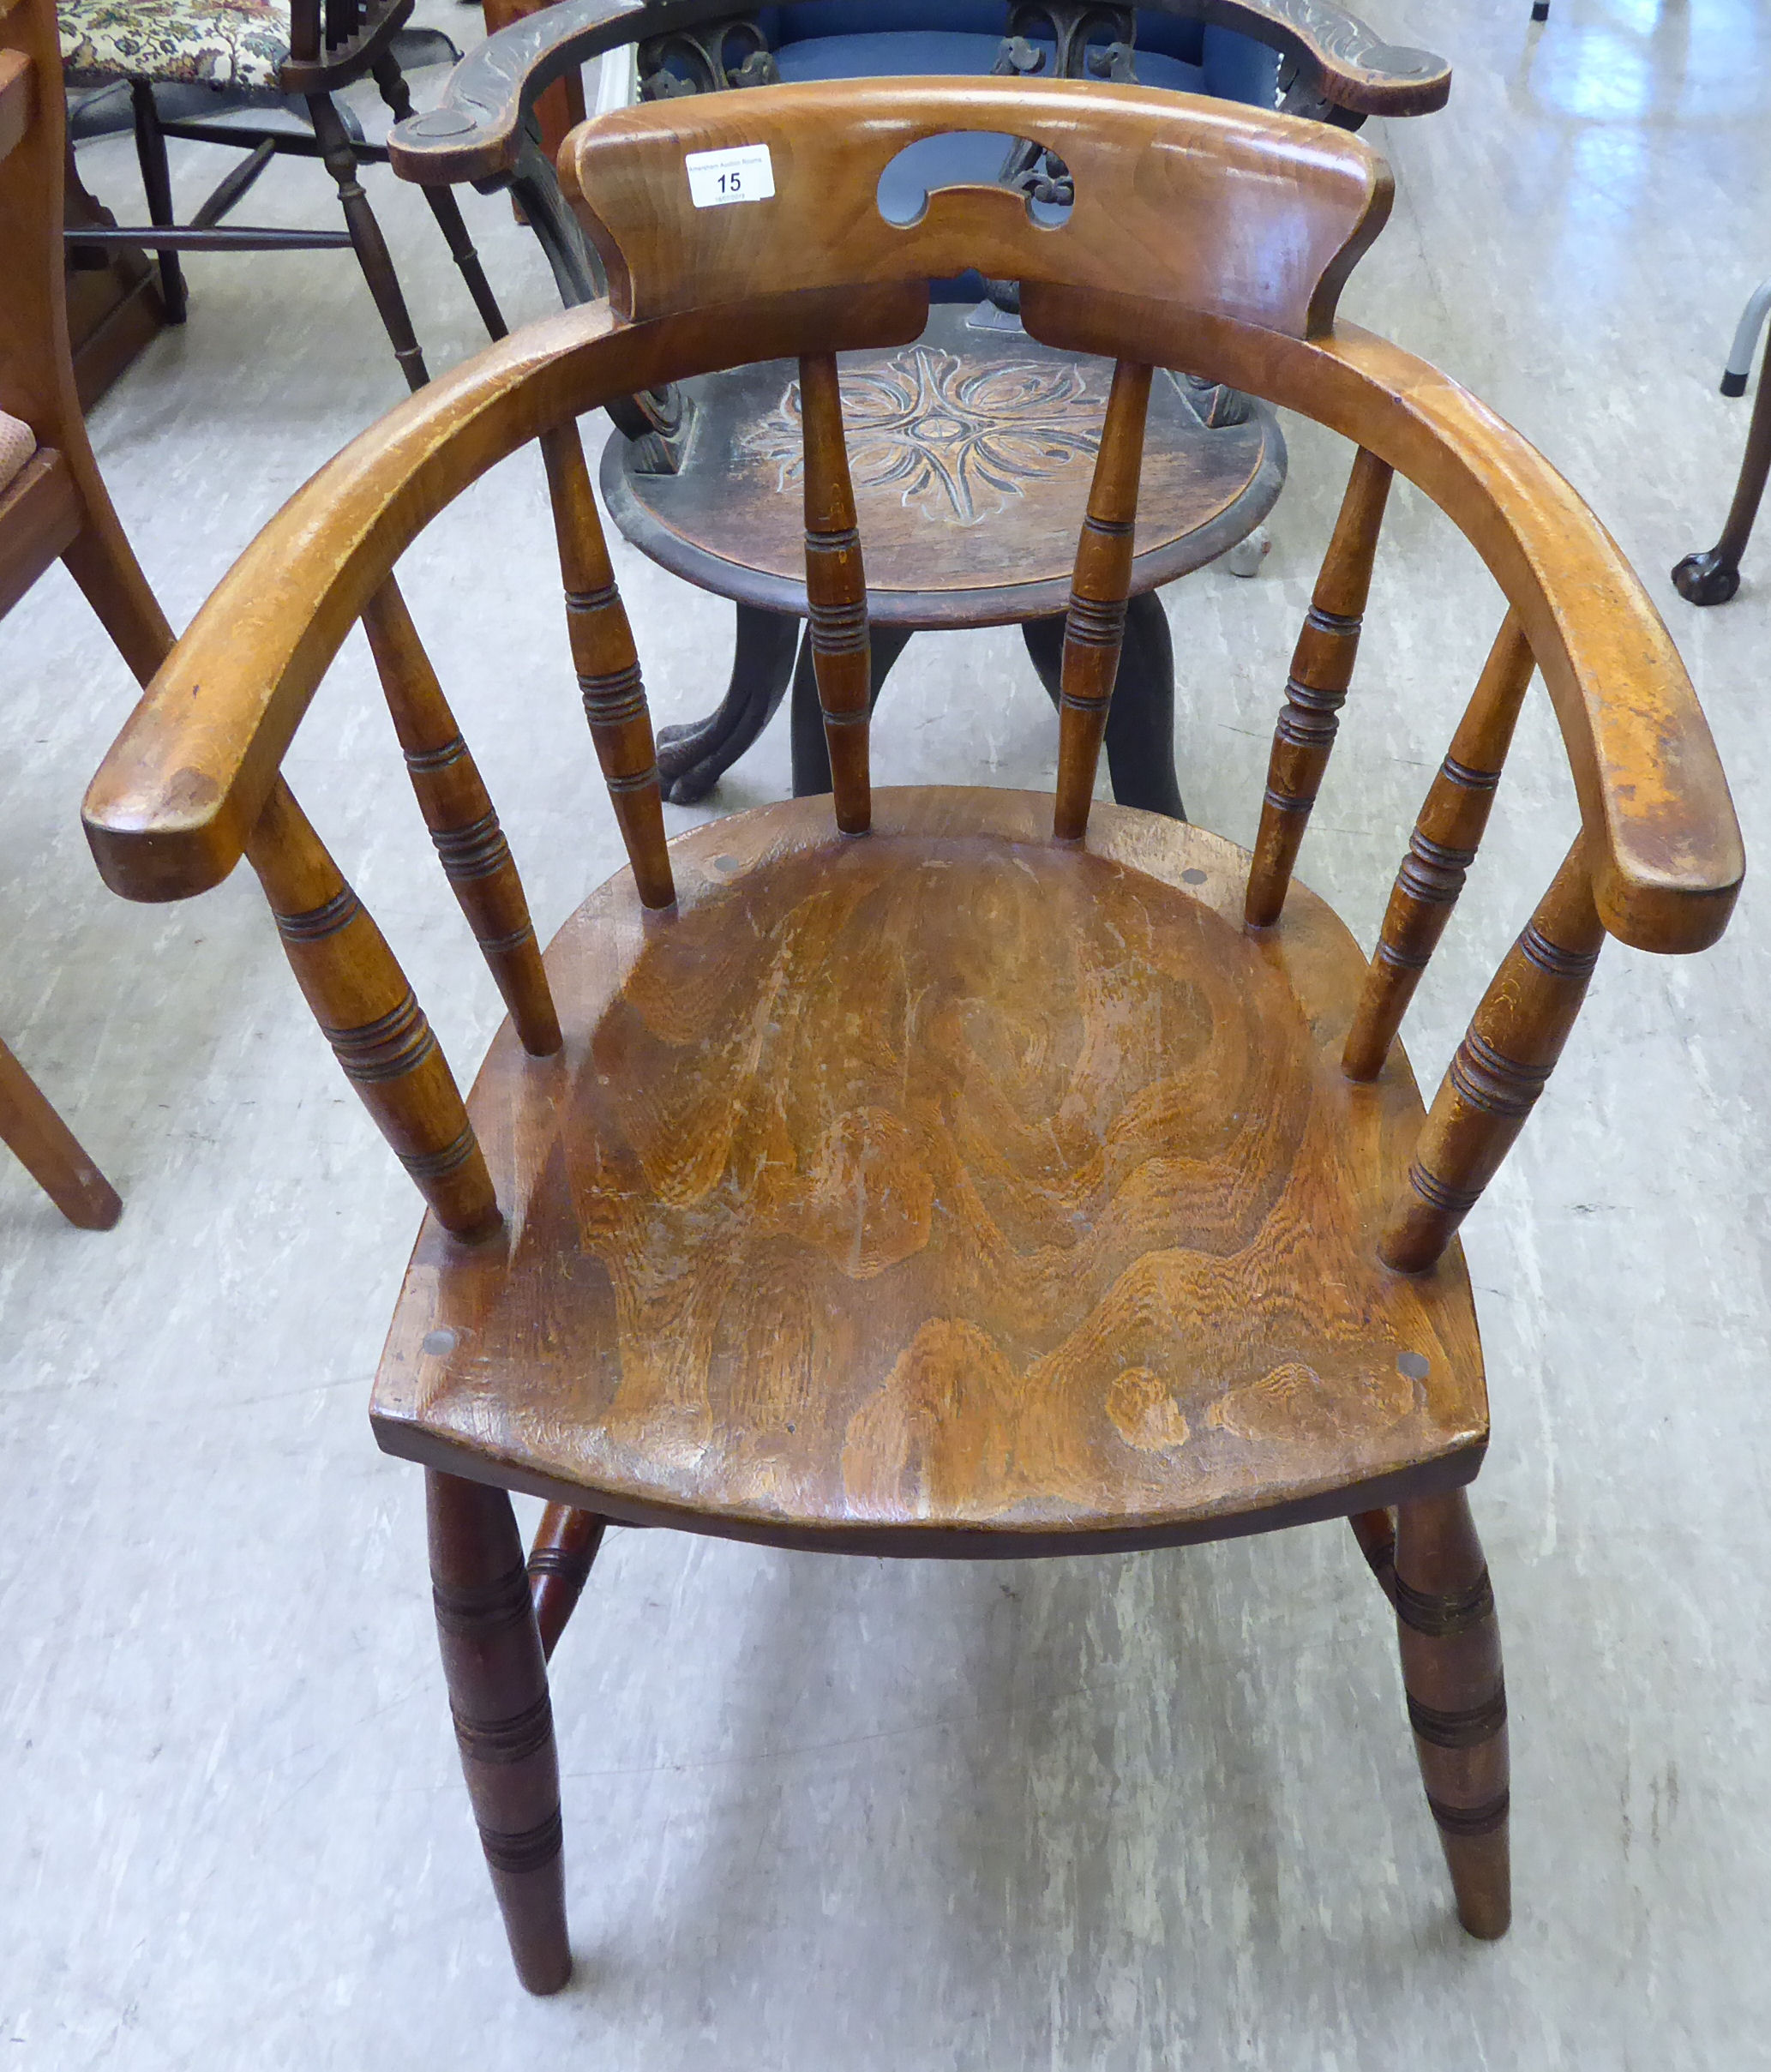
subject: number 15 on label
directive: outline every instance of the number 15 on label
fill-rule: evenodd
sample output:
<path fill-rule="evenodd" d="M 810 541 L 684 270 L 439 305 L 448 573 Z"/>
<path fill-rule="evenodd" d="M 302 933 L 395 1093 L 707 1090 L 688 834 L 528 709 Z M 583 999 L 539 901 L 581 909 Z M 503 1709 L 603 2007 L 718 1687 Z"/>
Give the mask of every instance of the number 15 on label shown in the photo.
<path fill-rule="evenodd" d="M 767 145 L 754 145 L 686 154 L 685 162 L 693 206 L 699 209 L 771 199 L 775 193 L 771 153 Z"/>

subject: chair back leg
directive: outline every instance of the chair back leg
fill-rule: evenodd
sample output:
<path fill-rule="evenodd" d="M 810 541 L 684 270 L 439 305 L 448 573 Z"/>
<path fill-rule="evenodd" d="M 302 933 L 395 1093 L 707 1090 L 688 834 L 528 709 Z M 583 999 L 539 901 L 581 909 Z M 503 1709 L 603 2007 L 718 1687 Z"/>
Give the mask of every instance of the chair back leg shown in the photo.
<path fill-rule="evenodd" d="M 453 188 L 427 184 L 422 190 L 491 339 L 495 340 L 506 337 L 508 329 L 466 228 Z M 371 67 L 376 86 L 398 124 L 412 114 L 411 96 L 399 62 L 391 51 L 385 51 Z"/>
<path fill-rule="evenodd" d="M 142 79 L 130 81 L 135 145 L 151 222 L 169 227 L 175 223 L 167 151 L 151 83 Z M 162 297 L 167 323 L 180 324 L 186 321 L 188 298 L 179 260 L 173 249 L 157 250 Z"/>
<path fill-rule="evenodd" d="M 306 104 L 323 159 L 336 183 L 351 242 L 399 366 L 412 391 L 425 386 L 429 376 L 386 242 L 359 180 L 356 156 L 339 113 L 329 94 L 309 94 Z"/>

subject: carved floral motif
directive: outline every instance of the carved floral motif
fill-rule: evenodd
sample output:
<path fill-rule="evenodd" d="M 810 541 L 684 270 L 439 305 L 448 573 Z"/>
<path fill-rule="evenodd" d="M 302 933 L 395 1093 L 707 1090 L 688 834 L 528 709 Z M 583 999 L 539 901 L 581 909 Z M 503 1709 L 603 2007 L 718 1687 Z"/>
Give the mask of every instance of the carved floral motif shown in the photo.
<path fill-rule="evenodd" d="M 935 522 L 969 527 L 1000 513 L 1024 494 L 1025 483 L 1056 476 L 1097 451 L 1105 398 L 1084 368 L 1064 362 L 965 358 L 920 343 L 873 367 L 843 369 L 841 390 L 852 478 L 857 489 L 900 489 L 903 503 Z M 801 478 L 803 459 L 800 393 L 796 381 L 747 438 L 753 451 L 779 464 L 781 489 Z"/>

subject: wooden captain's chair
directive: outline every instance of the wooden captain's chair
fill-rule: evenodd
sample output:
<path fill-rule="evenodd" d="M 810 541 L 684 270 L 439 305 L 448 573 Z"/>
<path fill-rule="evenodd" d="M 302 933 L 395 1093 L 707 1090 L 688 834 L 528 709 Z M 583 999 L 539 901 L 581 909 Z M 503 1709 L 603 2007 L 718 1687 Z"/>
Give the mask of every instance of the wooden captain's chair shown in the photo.
<path fill-rule="evenodd" d="M 1509 1921 L 1507 1739 L 1495 1602 L 1466 1498 L 1489 1434 L 1477 1325 L 1456 1232 L 1546 1087 L 1607 934 L 1660 952 L 1701 950 L 1726 927 L 1744 867 L 1736 822 L 1710 736 L 1672 645 L 1617 545 L 1534 449 L 1441 373 L 1335 317 L 1340 288 L 1388 213 L 1390 172 L 1358 139 L 1299 121 L 1112 85 L 916 81 L 773 87 L 627 109 L 573 134 L 562 173 L 609 276 L 610 298 L 527 328 L 411 399 L 319 473 L 270 525 L 207 604 L 93 781 L 87 826 L 106 880 L 136 900 L 194 895 L 249 859 L 301 986 L 342 1066 L 429 1204 L 371 1401 L 380 1444 L 426 1468 L 435 1607 L 462 1763 L 520 1978 L 543 1993 L 569 1975 L 556 1764 L 545 1666 L 610 1520 L 833 1552 L 992 1559 L 1160 1547 L 1347 1515 L 1396 1610 L 1412 1731 L 1464 1926 L 1493 1937 Z M 934 279 L 971 267 L 1018 282 L 1033 337 L 1115 361 L 1067 616 L 1056 795 L 869 784 L 867 598 L 842 424 L 837 356 L 916 339 Z M 640 665 L 590 494 L 578 420 L 609 399 L 707 370 L 787 354 L 801 363 L 807 591 L 835 789 L 666 837 Z M 1354 446 L 1348 486 L 1290 667 L 1253 853 L 1204 830 L 1091 800 L 1138 518 L 1142 428 L 1153 366 L 1192 370 L 1315 417 Z M 430 518 L 506 455 L 534 442 L 549 477 L 578 684 L 630 861 L 538 952 L 507 844 L 396 586 Z M 1372 956 L 1293 874 L 1349 686 L 1387 493 L 1399 471 L 1444 508 L 1479 551 L 1507 599 L 1491 656 L 1422 809 Z M 365 624 L 425 820 L 511 1011 L 465 1104 L 405 977 L 279 770 L 330 661 L 357 620 Z M 1556 709 L 1580 802 L 1565 860 L 1484 997 L 1428 1112 L 1396 1031 L 1475 854 L 1522 698 L 1537 670 Z M 1060 155 L 1076 178 L 1071 218 L 1048 227 L 1001 189 L 941 190 L 909 225 L 879 215 L 879 174 L 906 143 L 953 129 L 1013 129 Z M 771 199 L 697 208 L 685 156 L 766 152 Z M 526 1574 L 508 1491 L 549 1500 Z"/>

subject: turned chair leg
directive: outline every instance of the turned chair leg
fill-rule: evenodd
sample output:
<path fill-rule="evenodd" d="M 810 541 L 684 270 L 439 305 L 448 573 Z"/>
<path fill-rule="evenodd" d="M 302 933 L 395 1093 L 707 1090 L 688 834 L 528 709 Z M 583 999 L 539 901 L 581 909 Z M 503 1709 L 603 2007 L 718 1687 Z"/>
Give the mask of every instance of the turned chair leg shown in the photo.
<path fill-rule="evenodd" d="M 0 1042 L 0 1137 L 69 1221 L 81 1229 L 105 1230 L 115 1226 L 122 1212 L 121 1200 L 81 1148 L 56 1111 L 5 1044 Z"/>
<path fill-rule="evenodd" d="M 558 1768 L 545 1666 L 522 1547 L 509 1498 L 504 1491 L 427 1469 L 427 1504 L 433 1592 L 442 1657 L 464 1774 L 519 1978 L 533 1994 L 552 1994 L 567 1983 L 572 1967 L 566 1923 Z"/>
<path fill-rule="evenodd" d="M 507 334 L 507 328 L 464 221 L 453 188 L 425 185 L 422 190 L 490 337 L 496 341 Z M 376 85 L 396 123 L 405 120 L 413 111 L 410 90 L 398 60 L 391 51 L 384 51 L 371 68 Z"/>
<path fill-rule="evenodd" d="M 1508 1739 L 1499 1634 L 1486 1567 L 1464 1492 L 1401 1505 L 1397 1516 L 1394 1589 L 1408 1709 L 1429 1806 L 1438 1824 L 1462 1925 L 1473 1936 L 1489 1940 L 1504 1934 L 1510 1919 Z"/>
<path fill-rule="evenodd" d="M 153 224 L 171 227 L 175 222 L 165 138 L 160 124 L 151 83 L 143 80 L 130 81 L 135 144 L 150 219 Z M 187 320 L 187 294 L 177 253 L 169 249 L 157 251 L 162 299 L 168 324 L 180 324 Z"/>
<path fill-rule="evenodd" d="M 348 135 L 330 96 L 313 93 L 306 98 L 309 113 L 324 162 L 336 183 L 351 243 L 399 365 L 412 391 L 425 386 L 429 376 L 386 242 L 357 176 L 357 162 Z"/>
<path fill-rule="evenodd" d="M 1702 606 L 1726 603 L 1734 596 L 1739 586 L 1739 562 L 1746 548 L 1771 470 L 1771 335 L 1768 339 L 1743 459 L 1732 500 L 1720 539 L 1713 548 L 1685 556 L 1672 571 L 1673 584 L 1685 600 Z"/>

